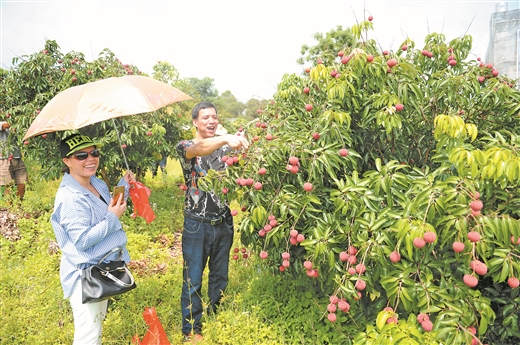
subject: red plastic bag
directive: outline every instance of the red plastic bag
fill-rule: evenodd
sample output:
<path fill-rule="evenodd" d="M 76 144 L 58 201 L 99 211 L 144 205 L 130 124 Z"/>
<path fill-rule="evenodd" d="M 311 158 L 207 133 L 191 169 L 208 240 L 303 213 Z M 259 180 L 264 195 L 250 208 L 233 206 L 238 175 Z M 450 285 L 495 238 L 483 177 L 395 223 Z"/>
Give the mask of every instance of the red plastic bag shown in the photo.
<path fill-rule="evenodd" d="M 143 315 L 144 319 L 148 326 L 148 331 L 140 342 L 138 335 L 135 335 L 132 340 L 133 345 L 170 345 L 167 336 L 159 319 L 158 318 L 155 308 L 145 308 Z"/>
<path fill-rule="evenodd" d="M 140 182 L 136 181 L 137 182 L 130 182 L 130 187 L 129 194 L 131 199 L 134 206 L 134 213 L 138 216 L 144 218 L 148 224 L 155 219 L 155 215 L 150 205 L 148 198 L 151 193 L 151 190 Z"/>

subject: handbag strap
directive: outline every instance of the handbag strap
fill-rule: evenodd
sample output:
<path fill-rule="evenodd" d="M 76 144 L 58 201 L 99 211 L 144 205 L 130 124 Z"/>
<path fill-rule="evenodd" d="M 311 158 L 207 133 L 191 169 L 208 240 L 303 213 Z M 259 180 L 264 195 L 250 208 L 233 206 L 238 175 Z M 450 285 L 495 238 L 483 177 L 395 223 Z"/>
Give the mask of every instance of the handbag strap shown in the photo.
<path fill-rule="evenodd" d="M 119 285 L 125 287 L 131 287 L 134 283 L 135 281 L 133 276 L 125 264 L 124 268 L 131 281 L 130 283 L 126 283 L 122 281 L 113 275 L 108 271 L 101 271 L 101 274 L 109 278 Z"/>
<path fill-rule="evenodd" d="M 116 247 L 106 254 L 99 260 L 98 265 L 102 263 L 104 259 L 105 259 L 110 255 L 115 252 L 120 251 L 120 255 L 119 255 L 118 259 L 122 257 L 122 248 L 120 247 Z"/>

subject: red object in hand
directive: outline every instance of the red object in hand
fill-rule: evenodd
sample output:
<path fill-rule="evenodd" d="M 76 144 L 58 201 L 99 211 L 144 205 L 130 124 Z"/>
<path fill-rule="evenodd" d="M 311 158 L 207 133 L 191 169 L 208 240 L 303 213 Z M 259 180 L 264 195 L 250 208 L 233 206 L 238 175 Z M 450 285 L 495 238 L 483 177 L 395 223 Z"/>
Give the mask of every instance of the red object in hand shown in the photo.
<path fill-rule="evenodd" d="M 134 213 L 139 216 L 145 219 L 148 224 L 155 219 L 155 215 L 150 205 L 148 198 L 151 193 L 150 189 L 140 182 L 136 181 L 137 182 L 130 182 L 130 189 L 129 194 L 131 199 L 134 206 Z"/>
<path fill-rule="evenodd" d="M 131 342 L 135 345 L 171 345 L 169 341 L 162 325 L 157 315 L 155 308 L 145 308 L 143 315 L 144 319 L 148 326 L 148 330 L 141 342 L 136 334 L 133 338 Z"/>

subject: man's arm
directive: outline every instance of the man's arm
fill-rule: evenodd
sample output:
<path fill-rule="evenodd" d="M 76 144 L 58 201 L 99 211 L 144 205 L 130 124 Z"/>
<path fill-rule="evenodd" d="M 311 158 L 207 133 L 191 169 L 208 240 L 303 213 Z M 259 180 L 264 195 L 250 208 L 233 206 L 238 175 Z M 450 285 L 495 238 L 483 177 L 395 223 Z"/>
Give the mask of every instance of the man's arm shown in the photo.
<path fill-rule="evenodd" d="M 208 155 L 212 153 L 219 148 L 227 144 L 233 149 L 247 149 L 249 146 L 248 140 L 244 138 L 245 137 L 228 134 L 227 135 L 219 136 L 208 138 L 198 141 L 193 145 L 187 148 L 186 153 L 186 158 L 190 159 L 197 156 L 203 156 Z"/>

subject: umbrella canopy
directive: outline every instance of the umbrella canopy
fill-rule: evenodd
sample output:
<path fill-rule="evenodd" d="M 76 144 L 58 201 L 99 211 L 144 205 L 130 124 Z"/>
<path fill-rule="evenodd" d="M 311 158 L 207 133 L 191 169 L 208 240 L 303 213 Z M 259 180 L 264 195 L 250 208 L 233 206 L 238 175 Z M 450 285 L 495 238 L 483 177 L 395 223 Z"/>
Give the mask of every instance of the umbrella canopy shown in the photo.
<path fill-rule="evenodd" d="M 95 123 L 123 116 L 151 112 L 157 110 L 169 104 L 185 100 L 192 100 L 190 96 L 167 84 L 146 76 L 126 76 L 122 77 L 113 77 L 69 88 L 61 92 L 48 102 L 35 119 L 24 136 L 23 140 L 49 132 L 78 129 Z"/>

